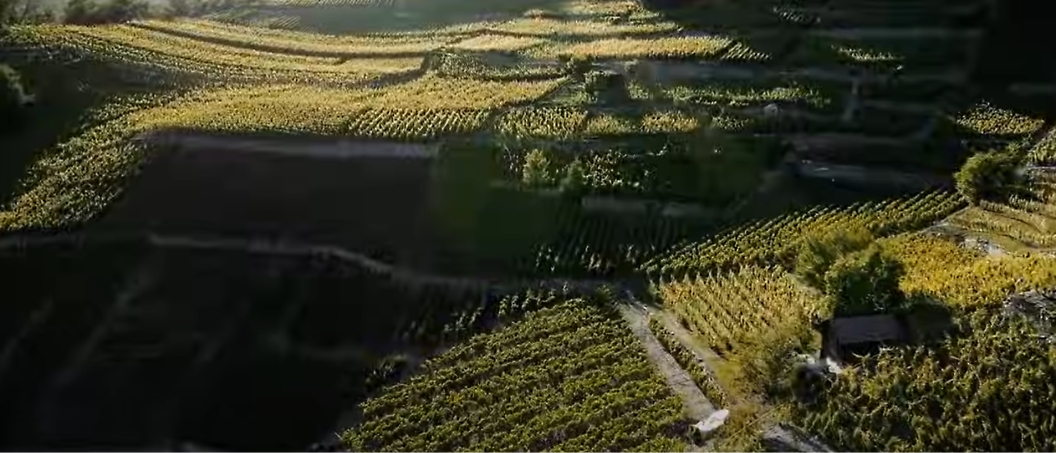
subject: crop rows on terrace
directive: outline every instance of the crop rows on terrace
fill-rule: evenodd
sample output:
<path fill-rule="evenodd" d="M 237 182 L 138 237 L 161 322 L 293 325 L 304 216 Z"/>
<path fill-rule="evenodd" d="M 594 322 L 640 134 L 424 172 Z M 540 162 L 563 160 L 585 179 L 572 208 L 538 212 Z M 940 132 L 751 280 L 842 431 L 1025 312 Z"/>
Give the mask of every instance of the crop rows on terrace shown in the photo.
<path fill-rule="evenodd" d="M 158 73 L 183 73 L 197 75 L 216 82 L 243 82 L 357 84 L 388 74 L 405 73 L 419 69 L 423 58 L 367 58 L 342 61 L 336 58 L 328 58 L 279 54 L 236 48 L 171 36 L 155 38 L 140 36 L 151 32 L 125 25 L 90 27 L 35 27 L 31 30 L 32 39 L 46 46 L 55 46 L 98 57 L 126 66 L 154 68 Z"/>
<path fill-rule="evenodd" d="M 560 211 L 553 221 L 559 226 L 554 238 L 536 248 L 533 259 L 527 269 L 536 274 L 603 277 L 631 274 L 643 261 L 665 249 L 683 241 L 699 228 L 700 220 L 638 215 L 619 218 L 612 214 L 586 213 L 574 209 Z"/>
<path fill-rule="evenodd" d="M 278 54 L 309 55 L 350 58 L 372 56 L 424 54 L 438 49 L 451 41 L 451 37 L 409 36 L 338 36 L 266 29 L 258 27 L 251 27 L 201 20 L 156 21 L 135 22 L 134 27 L 156 32 L 142 35 L 144 39 L 171 36 L 212 43 L 237 49 L 244 48 L 265 50 Z"/>
<path fill-rule="evenodd" d="M 809 85 L 797 82 L 760 84 L 756 83 L 726 83 L 710 82 L 706 84 L 673 86 L 663 89 L 664 95 L 677 103 L 734 107 L 742 107 L 773 103 L 788 105 L 800 105 L 818 108 L 826 107 L 838 102 L 831 89 L 822 90 Z"/>
<path fill-rule="evenodd" d="M 455 49 L 475 51 L 516 51 L 526 49 L 546 42 L 543 38 L 500 35 L 489 35 L 485 34 L 460 41 L 450 46 Z"/>
<path fill-rule="evenodd" d="M 680 278 L 707 275 L 717 271 L 736 269 L 745 265 L 775 263 L 787 264 L 797 251 L 803 240 L 811 235 L 839 229 L 852 224 L 860 224 L 879 234 L 884 235 L 921 228 L 951 213 L 962 205 L 961 197 L 954 193 L 936 191 L 917 195 L 910 198 L 894 199 L 881 202 L 868 202 L 845 207 L 817 207 L 804 211 L 786 214 L 775 219 L 763 220 L 726 231 L 704 241 L 678 249 L 644 263 L 642 268 L 654 278 Z"/>
<path fill-rule="evenodd" d="M 964 334 L 937 346 L 921 346 L 888 350 L 869 360 L 868 365 L 852 369 L 840 376 L 817 405 L 801 412 L 795 417 L 804 427 L 823 436 L 837 449 L 855 451 L 899 451 L 1006 450 L 1049 451 L 1056 447 L 1056 385 L 1056 354 L 1050 344 L 1040 339 L 1030 324 L 984 309 L 962 321 Z"/>
<path fill-rule="evenodd" d="M 629 38 L 617 39 L 605 39 L 564 46 L 551 47 L 550 50 L 556 52 L 555 56 L 564 56 L 582 58 L 666 58 L 675 59 L 698 58 L 709 58 L 717 55 L 731 45 L 731 41 L 727 38 L 715 37 L 666 37 L 646 39 L 633 39 Z"/>
<path fill-rule="evenodd" d="M 1056 247 L 1056 182 L 1056 174 L 1049 168 L 1027 167 L 1029 194 L 1015 194 L 1001 202 L 982 200 L 976 205 L 955 214 L 948 219 L 949 224 L 961 230 L 979 234 L 1009 249 L 1048 249 Z M 1056 132 L 1050 132 L 1025 154 L 1027 162 L 1036 165 L 1046 165 L 1050 159 L 1055 142 Z"/>
<path fill-rule="evenodd" d="M 351 118 L 346 129 L 349 135 L 362 138 L 398 140 L 408 142 L 432 141 L 449 136 L 464 136 L 482 129 L 491 114 L 485 110 L 399 109 L 366 108 Z"/>
<path fill-rule="evenodd" d="M 478 451 L 623 451 L 645 446 L 681 451 L 677 435 L 682 417 L 681 403 L 647 361 L 644 350 L 611 308 L 579 299 L 538 311 L 493 333 L 478 335 L 422 365 L 422 371 L 407 381 L 393 386 L 362 404 L 363 423 L 343 435 L 344 444 L 352 450 Z"/>
<path fill-rule="evenodd" d="M 523 61 L 516 58 L 508 58 L 508 54 L 498 58 L 489 58 L 490 54 L 482 53 L 446 53 L 435 59 L 431 60 L 429 69 L 443 76 L 488 80 L 523 80 L 556 79 L 565 75 L 565 71 L 560 65 Z"/>
<path fill-rule="evenodd" d="M 99 124 L 90 125 L 80 134 L 57 146 L 56 151 L 33 168 L 34 179 L 0 216 L 0 230 L 66 226 L 85 221 L 97 214 L 117 196 L 126 178 L 132 175 L 144 156 L 135 145 L 129 145 L 128 140 L 142 133 L 160 130 L 190 130 L 212 132 L 309 134 L 343 136 L 352 131 L 396 138 L 417 141 L 440 135 L 470 130 L 483 122 L 487 111 L 511 104 L 533 100 L 552 90 L 560 81 L 526 82 L 491 82 L 425 77 L 406 84 L 377 89 L 341 89 L 299 85 L 271 85 L 209 89 L 193 93 L 170 102 L 160 102 Z M 366 114 L 395 117 L 407 128 L 381 127 Z M 428 118 L 428 123 L 407 124 Z"/>
<path fill-rule="evenodd" d="M 636 35 L 658 34 L 673 31 L 677 28 L 677 24 L 670 22 L 657 22 L 637 24 L 616 24 L 604 21 L 568 20 L 561 20 L 542 18 L 524 18 L 510 21 L 488 27 L 489 29 L 506 34 L 529 36 L 552 37 L 552 36 L 594 38 L 617 36 L 629 37 Z M 706 39 L 691 41 L 685 45 L 691 46 L 711 42 Z M 620 48 L 628 48 L 633 46 L 625 45 Z M 631 44 L 642 42 L 631 40 Z M 616 39 L 609 42 L 617 42 Z"/>
<path fill-rule="evenodd" d="M 782 269 L 747 266 L 734 272 L 691 277 L 659 284 L 654 290 L 659 300 L 704 339 L 719 353 L 734 352 L 761 339 L 771 332 L 781 331 L 791 323 L 808 324 L 812 314 L 817 313 L 817 295 L 810 292 Z"/>
<path fill-rule="evenodd" d="M 988 258 L 980 254 L 971 252 L 945 240 L 917 235 L 907 235 L 879 241 L 882 246 L 901 261 L 906 270 L 900 282 L 901 289 L 908 294 L 919 294 L 960 309 L 992 308 L 1013 294 L 1040 288 L 1049 288 L 1056 285 L 1056 258 L 1039 254 L 1014 254 L 998 258 Z"/>
<path fill-rule="evenodd" d="M 996 136 L 1000 137 L 1029 135 L 1039 130 L 1044 124 L 1044 120 L 1023 115 L 993 106 L 987 103 L 980 103 L 970 108 L 955 118 L 956 124 L 966 129 L 969 133 L 981 136 Z"/>
<path fill-rule="evenodd" d="M 1056 162 L 1056 128 L 1054 128 L 1044 136 L 1031 150 L 1028 157 L 1030 161 L 1036 165 L 1051 165 Z"/>

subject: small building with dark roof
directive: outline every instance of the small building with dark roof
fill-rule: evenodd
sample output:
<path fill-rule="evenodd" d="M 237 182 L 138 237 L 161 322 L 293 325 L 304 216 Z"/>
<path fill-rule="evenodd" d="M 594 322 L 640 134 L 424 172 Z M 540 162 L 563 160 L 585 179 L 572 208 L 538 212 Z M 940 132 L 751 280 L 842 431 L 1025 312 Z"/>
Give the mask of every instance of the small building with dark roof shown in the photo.
<path fill-rule="evenodd" d="M 853 361 L 855 355 L 864 355 L 876 352 L 881 346 L 903 344 L 911 340 L 911 336 L 904 317 L 893 315 L 872 315 L 870 316 L 840 317 L 824 321 L 820 325 L 822 340 L 821 359 L 828 359 L 841 364 Z"/>
<path fill-rule="evenodd" d="M 929 342 L 945 337 L 954 327 L 951 317 L 945 307 L 933 306 L 920 306 L 909 313 L 872 315 L 834 318 L 820 322 L 817 327 L 822 335 L 821 359 L 829 359 L 839 364 L 846 364 L 854 361 L 854 355 L 868 355 L 876 352 L 882 347 Z"/>

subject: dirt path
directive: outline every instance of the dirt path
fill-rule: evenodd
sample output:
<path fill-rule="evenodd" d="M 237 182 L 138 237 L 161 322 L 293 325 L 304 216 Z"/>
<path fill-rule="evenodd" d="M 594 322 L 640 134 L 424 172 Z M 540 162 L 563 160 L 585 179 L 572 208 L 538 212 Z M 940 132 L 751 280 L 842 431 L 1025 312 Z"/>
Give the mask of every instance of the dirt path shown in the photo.
<path fill-rule="evenodd" d="M 658 316 L 660 320 L 664 323 L 664 327 L 671 332 L 680 343 L 691 351 L 697 358 L 700 363 L 710 372 L 715 373 L 708 362 L 719 358 L 707 345 L 679 323 L 677 317 L 672 313 L 662 310 L 652 311 L 653 316 Z"/>
<path fill-rule="evenodd" d="M 640 340 L 646 351 L 650 361 L 655 365 L 664 377 L 673 391 L 682 399 L 686 415 L 694 420 L 703 420 L 716 410 L 715 408 L 693 381 L 691 377 L 663 347 L 650 331 L 648 318 L 649 312 L 636 301 L 620 304 L 619 310 L 624 319 L 628 322 L 632 332 Z"/>

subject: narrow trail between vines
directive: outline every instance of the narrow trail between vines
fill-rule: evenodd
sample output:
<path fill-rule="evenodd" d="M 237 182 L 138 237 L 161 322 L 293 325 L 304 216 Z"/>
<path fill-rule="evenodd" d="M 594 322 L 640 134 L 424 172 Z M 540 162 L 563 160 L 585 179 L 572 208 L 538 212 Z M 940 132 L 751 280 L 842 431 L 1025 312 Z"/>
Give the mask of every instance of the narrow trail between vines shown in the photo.
<path fill-rule="evenodd" d="M 649 313 L 637 301 L 633 300 L 619 305 L 619 310 L 622 316 L 627 322 L 634 335 L 639 339 L 646 351 L 649 359 L 657 368 L 664 377 L 673 391 L 682 399 L 686 415 L 695 421 L 704 419 L 714 412 L 715 408 L 698 387 L 691 377 L 663 347 L 651 332 L 649 326 Z"/>

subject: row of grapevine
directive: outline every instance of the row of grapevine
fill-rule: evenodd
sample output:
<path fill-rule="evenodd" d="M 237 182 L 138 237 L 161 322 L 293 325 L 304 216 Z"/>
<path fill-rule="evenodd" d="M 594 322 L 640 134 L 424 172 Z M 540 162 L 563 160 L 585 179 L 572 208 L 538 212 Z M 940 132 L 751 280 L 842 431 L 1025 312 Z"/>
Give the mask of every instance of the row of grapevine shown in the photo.
<path fill-rule="evenodd" d="M 849 451 L 1050 451 L 1056 448 L 1056 385 L 1056 349 L 1038 338 L 1033 328 L 1025 322 L 985 310 L 961 321 L 965 336 L 952 339 L 939 346 L 892 349 L 882 352 L 865 366 L 850 370 L 839 377 L 816 406 L 800 408 L 794 419 L 807 429 L 822 435 L 836 448 Z"/>
<path fill-rule="evenodd" d="M 569 107 L 527 107 L 510 109 L 502 113 L 496 122 L 495 131 L 503 140 L 512 141 L 526 141 L 532 139 L 544 139 L 567 140 L 574 138 L 581 129 L 588 115 L 588 111 Z"/>
<path fill-rule="evenodd" d="M 956 307 L 972 308 L 997 304 L 1012 294 L 1056 285 L 1056 258 L 1040 254 L 1015 254 L 998 258 L 986 258 L 980 254 L 970 252 L 940 239 L 912 236 L 885 239 L 880 242 L 904 263 L 906 274 L 900 282 L 901 289 L 910 294 L 921 294 Z"/>
<path fill-rule="evenodd" d="M 800 105 L 808 107 L 822 108 L 833 104 L 835 100 L 833 96 L 814 86 L 794 82 L 792 83 L 774 83 L 755 86 L 747 84 L 711 83 L 705 85 L 689 86 L 676 86 L 665 89 L 665 95 L 678 102 L 691 104 L 736 107 L 756 106 L 772 103 L 783 105 Z"/>
<path fill-rule="evenodd" d="M 348 135 L 365 138 L 388 139 L 412 142 L 417 141 L 432 141 L 450 136 L 465 136 L 482 129 L 490 116 L 490 112 L 482 110 L 432 110 L 368 108 L 350 118 L 347 128 Z"/>
<path fill-rule="evenodd" d="M 566 75 L 563 67 L 554 64 L 523 61 L 515 58 L 491 59 L 484 55 L 468 53 L 443 53 L 431 63 L 429 69 L 447 77 L 461 77 L 484 80 L 528 80 L 555 79 Z"/>
<path fill-rule="evenodd" d="M 956 124 L 972 134 L 988 136 L 1022 136 L 1034 133 L 1043 126 L 1044 120 L 1040 118 L 1034 118 L 1011 111 L 992 106 L 988 103 L 981 103 L 970 108 L 958 115 L 954 120 Z"/>
<path fill-rule="evenodd" d="M 555 48 L 557 55 L 582 58 L 709 58 L 717 55 L 731 45 L 732 41 L 726 38 L 714 37 L 662 37 L 647 39 L 605 39 Z"/>
<path fill-rule="evenodd" d="M 659 341 L 666 351 L 673 356 L 681 367 L 690 375 L 694 382 L 712 404 L 718 408 L 726 407 L 730 402 L 728 396 L 717 381 L 705 367 L 700 359 L 687 348 L 664 326 L 662 321 L 657 316 L 650 316 L 649 327 L 653 334 Z"/>
<path fill-rule="evenodd" d="M 1029 156 L 1029 160 L 1036 165 L 1052 165 L 1056 160 L 1056 127 L 1047 133 L 1031 150 Z"/>
<path fill-rule="evenodd" d="M 995 234 L 1005 236 L 1028 247 L 1047 248 L 1056 246 L 1056 236 L 1049 226 L 1053 219 L 1047 216 L 1033 212 L 1029 209 L 990 202 L 984 202 L 981 206 L 971 208 L 951 216 L 950 223 L 955 226 L 966 231 L 988 234 Z"/>
<path fill-rule="evenodd" d="M 716 271 L 735 269 L 745 265 L 775 263 L 788 264 L 797 252 L 803 240 L 811 235 L 838 229 L 850 224 L 862 224 L 880 236 L 918 229 L 946 216 L 961 207 L 963 203 L 959 195 L 947 192 L 934 191 L 916 195 L 910 198 L 893 199 L 881 202 L 865 202 L 846 207 L 816 207 L 767 220 L 762 220 L 726 231 L 700 242 L 670 252 L 645 262 L 642 267 L 653 279 L 681 279 L 687 276 L 707 275 Z"/>
<path fill-rule="evenodd" d="M 490 26 L 489 30 L 501 33 L 525 36 L 554 37 L 581 37 L 586 38 L 597 37 L 647 35 L 669 32 L 677 30 L 677 24 L 670 22 L 654 22 L 621 24 L 604 21 L 576 20 L 564 20 L 544 18 L 524 18 L 510 21 Z M 667 44 L 665 49 L 674 50 L 701 50 L 700 46 L 695 47 L 679 46 Z M 628 45 L 623 45 L 624 49 L 630 48 L 639 43 L 649 44 L 655 42 L 647 39 L 636 41 L 628 39 Z M 690 42 L 689 46 L 709 41 L 703 39 Z M 662 46 L 667 41 L 660 41 Z M 615 42 L 619 41 L 614 39 L 608 42 Z"/>
<path fill-rule="evenodd" d="M 406 36 L 339 36 L 289 31 L 279 31 L 199 20 L 180 20 L 176 21 L 148 21 L 135 23 L 135 27 L 155 32 L 144 36 L 161 37 L 168 36 L 219 44 L 235 49 L 265 49 L 275 54 L 312 55 L 350 58 L 372 56 L 425 54 L 438 49 L 451 42 L 452 37 Z"/>
<path fill-rule="evenodd" d="M 811 316 L 819 311 L 817 296 L 806 289 L 786 272 L 778 268 L 745 267 L 733 273 L 693 277 L 658 285 L 652 289 L 664 306 L 672 310 L 719 353 L 733 352 L 759 339 L 762 333 L 777 330 L 788 323 L 807 324 Z"/>
<path fill-rule="evenodd" d="M 765 62 L 770 60 L 771 56 L 768 54 L 755 49 L 743 43 L 737 42 L 722 55 L 721 60 L 725 61 L 748 62 Z"/>
<path fill-rule="evenodd" d="M 423 365 L 422 372 L 406 382 L 395 385 L 362 404 L 363 423 L 343 435 L 345 445 L 354 451 L 377 450 L 454 451 L 625 450 L 672 435 L 681 420 L 681 402 L 672 395 L 665 382 L 652 370 L 643 350 L 615 313 L 580 299 L 535 312 L 497 332 L 477 336 Z M 547 329 L 548 335 L 540 336 L 539 329 Z"/>
<path fill-rule="evenodd" d="M 538 247 L 529 271 L 543 275 L 610 277 L 634 273 L 639 264 L 663 250 L 689 238 L 699 227 L 699 221 L 659 216 L 624 216 L 620 218 L 612 215 L 584 213 L 577 210 L 562 210 L 554 221 L 558 226 L 556 237 Z"/>
<path fill-rule="evenodd" d="M 385 87 L 373 101 L 380 107 L 391 108 L 452 109 L 493 109 L 535 101 L 559 87 L 564 81 L 563 79 L 530 81 L 498 81 L 450 78 L 427 75 L 407 83 Z"/>
<path fill-rule="evenodd" d="M 544 39 L 536 37 L 513 36 L 501 34 L 492 35 L 490 34 L 484 34 L 463 40 L 449 46 L 454 49 L 473 51 L 518 51 L 530 48 L 546 42 Z"/>
<path fill-rule="evenodd" d="M 419 70 L 423 58 L 366 58 L 343 61 L 339 59 L 276 54 L 246 49 L 241 49 L 188 39 L 171 37 L 151 37 L 149 31 L 129 26 L 111 27 L 58 27 L 42 26 L 21 30 L 43 44 L 110 61 L 121 67 L 142 67 L 155 72 L 162 76 L 169 74 L 188 74 L 202 77 L 209 81 L 228 83 L 235 82 L 358 84 L 386 74 L 406 73 Z"/>

